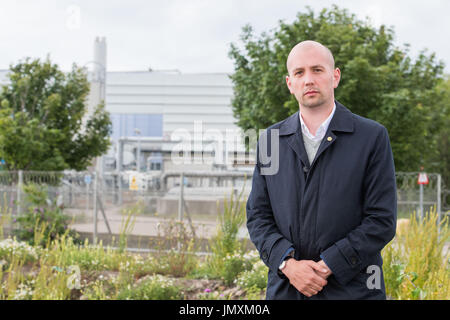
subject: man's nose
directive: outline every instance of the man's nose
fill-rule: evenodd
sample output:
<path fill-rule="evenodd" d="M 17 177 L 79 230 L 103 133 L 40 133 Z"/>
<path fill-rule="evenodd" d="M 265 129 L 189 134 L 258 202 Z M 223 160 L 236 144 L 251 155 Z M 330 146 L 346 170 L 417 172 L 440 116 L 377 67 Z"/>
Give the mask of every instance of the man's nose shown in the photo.
<path fill-rule="evenodd" d="M 313 75 L 309 72 L 306 72 L 304 76 L 305 85 L 310 85 L 314 84 L 314 79 Z"/>

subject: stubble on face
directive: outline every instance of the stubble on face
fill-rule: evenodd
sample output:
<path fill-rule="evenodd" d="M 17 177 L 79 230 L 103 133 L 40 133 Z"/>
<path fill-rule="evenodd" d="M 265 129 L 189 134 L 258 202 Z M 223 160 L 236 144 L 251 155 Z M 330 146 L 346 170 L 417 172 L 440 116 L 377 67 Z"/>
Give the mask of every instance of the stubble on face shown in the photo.
<path fill-rule="evenodd" d="M 330 50 L 318 42 L 308 40 L 299 43 L 292 49 L 288 57 L 286 64 L 290 78 L 294 76 L 292 70 L 295 70 L 295 60 L 300 58 L 297 56 L 307 52 L 313 52 L 315 56 L 320 55 L 323 67 L 331 69 L 329 70 L 334 70 L 335 66 L 333 56 Z M 311 84 L 310 85 L 306 84 L 302 92 L 293 93 L 301 106 L 312 109 L 319 107 L 327 103 L 329 93 L 325 92 Z M 310 91 L 315 91 L 315 93 L 311 95 L 305 94 Z"/>
<path fill-rule="evenodd" d="M 326 98 L 320 90 L 315 88 L 307 88 L 318 92 L 313 96 L 315 97 L 310 97 L 310 96 L 303 94 L 305 93 L 296 95 L 297 100 L 303 107 L 312 109 L 321 106 L 325 103 L 327 99 Z"/>

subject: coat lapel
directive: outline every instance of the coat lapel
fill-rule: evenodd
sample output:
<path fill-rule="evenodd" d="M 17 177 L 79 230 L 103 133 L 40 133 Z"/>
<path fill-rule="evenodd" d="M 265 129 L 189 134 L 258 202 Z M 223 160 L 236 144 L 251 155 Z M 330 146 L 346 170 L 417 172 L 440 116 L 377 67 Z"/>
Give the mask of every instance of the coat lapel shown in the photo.
<path fill-rule="evenodd" d="M 334 143 L 339 137 L 333 132 L 348 132 L 350 133 L 354 131 L 353 124 L 353 117 L 351 112 L 341 104 L 335 100 L 336 104 L 336 108 L 335 112 L 324 137 L 322 140 L 318 150 L 311 166 L 313 166 L 322 153 Z"/>
<path fill-rule="evenodd" d="M 283 124 L 280 128 L 280 136 L 287 136 L 287 142 L 290 147 L 301 161 L 303 165 L 309 167 L 309 162 L 306 151 L 303 141 L 300 124 L 299 116 L 299 112 L 297 112 L 290 116 Z"/>
<path fill-rule="evenodd" d="M 336 100 L 336 109 L 332 119 L 330 122 L 327 132 L 322 141 L 317 152 L 312 164 L 309 163 L 308 157 L 304 146 L 300 123 L 299 116 L 299 111 L 289 117 L 280 128 L 280 136 L 287 136 L 287 144 L 291 147 L 303 164 L 303 166 L 312 167 L 321 154 L 336 141 L 338 137 L 334 132 L 353 132 L 354 128 L 353 120 L 353 116 L 351 112 Z"/>

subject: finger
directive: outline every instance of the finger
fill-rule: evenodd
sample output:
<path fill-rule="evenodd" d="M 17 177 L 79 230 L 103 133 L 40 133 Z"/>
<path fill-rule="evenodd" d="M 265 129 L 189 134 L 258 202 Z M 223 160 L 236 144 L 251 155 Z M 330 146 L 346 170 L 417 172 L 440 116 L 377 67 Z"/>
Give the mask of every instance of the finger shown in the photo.
<path fill-rule="evenodd" d="M 306 285 L 301 285 L 293 284 L 294 286 L 299 292 L 308 297 L 311 297 L 313 294 L 314 292 L 315 291 L 308 286 Z"/>
<path fill-rule="evenodd" d="M 311 288 L 309 288 L 304 291 L 306 292 L 308 297 L 310 297 L 315 295 L 319 292 L 318 291 Z"/>
<path fill-rule="evenodd" d="M 318 275 L 325 280 L 328 278 L 328 274 L 327 273 L 323 273 L 318 271 L 316 271 L 317 276 Z"/>
<path fill-rule="evenodd" d="M 303 289 L 305 290 L 300 291 L 301 293 L 308 297 L 310 297 L 314 294 L 313 293 L 312 291 L 308 289 Z"/>
<path fill-rule="evenodd" d="M 328 269 L 320 264 L 316 262 L 312 261 L 310 261 L 309 265 L 315 270 L 319 272 L 326 273 L 328 272 Z"/>
<path fill-rule="evenodd" d="M 323 278 L 319 276 L 315 276 L 313 279 L 314 282 L 318 285 L 322 287 L 325 287 L 323 286 L 327 285 L 327 280 L 326 280 Z"/>
<path fill-rule="evenodd" d="M 313 282 L 309 285 L 309 287 L 310 289 L 316 291 L 316 294 L 317 292 L 322 290 L 323 286 L 321 286 Z"/>

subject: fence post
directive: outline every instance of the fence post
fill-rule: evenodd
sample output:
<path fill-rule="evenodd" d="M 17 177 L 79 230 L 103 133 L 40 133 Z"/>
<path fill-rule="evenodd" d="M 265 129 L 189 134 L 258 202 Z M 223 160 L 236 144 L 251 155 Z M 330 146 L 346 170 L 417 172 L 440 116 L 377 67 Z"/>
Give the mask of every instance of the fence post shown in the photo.
<path fill-rule="evenodd" d="M 440 234 L 441 213 L 441 174 L 437 174 L 437 206 L 438 224 L 438 234 Z"/>
<path fill-rule="evenodd" d="M 93 240 L 93 244 L 96 245 L 97 239 L 97 172 L 94 172 L 94 193 L 93 211 L 94 227 Z"/>
<path fill-rule="evenodd" d="M 118 205 L 121 206 L 122 204 L 122 182 L 121 171 L 118 171 L 117 175 L 118 183 Z"/>
<path fill-rule="evenodd" d="M 23 186 L 23 172 L 24 171 L 20 170 L 18 172 L 18 176 L 17 195 L 17 209 L 16 214 L 18 217 L 21 213 L 21 193 Z"/>
<path fill-rule="evenodd" d="M 121 176 L 123 161 L 123 142 L 120 138 L 118 141 L 118 155 L 116 173 L 117 171 L 118 187 L 118 203 L 120 207 L 122 204 L 122 180 Z"/>
<path fill-rule="evenodd" d="M 423 214 L 424 216 L 423 211 L 423 184 L 420 184 L 419 187 L 419 191 L 420 191 L 419 195 L 419 199 L 420 215 L 420 220 L 422 223 L 423 219 Z"/>
<path fill-rule="evenodd" d="M 180 221 L 181 222 L 183 218 L 183 211 L 184 189 L 184 175 L 183 171 L 180 175 L 180 190 L 179 199 L 178 214 L 178 218 Z"/>
<path fill-rule="evenodd" d="M 85 180 L 86 188 L 86 214 L 88 214 L 89 210 L 89 191 L 90 187 L 89 189 L 90 182 L 88 183 L 86 183 L 87 182 L 85 178 Z M 84 175 L 86 176 L 91 173 L 88 172 L 88 173 Z"/>
<path fill-rule="evenodd" d="M 178 213 L 178 217 L 180 224 L 180 229 L 183 218 L 184 208 L 183 209 L 184 201 L 184 174 L 185 173 L 181 172 L 180 177 L 180 191 L 179 200 Z M 177 243 L 178 251 L 181 251 L 180 239 L 177 239 Z"/>

